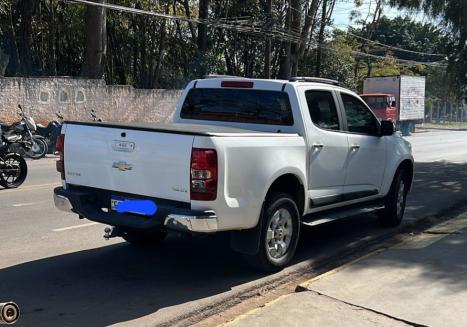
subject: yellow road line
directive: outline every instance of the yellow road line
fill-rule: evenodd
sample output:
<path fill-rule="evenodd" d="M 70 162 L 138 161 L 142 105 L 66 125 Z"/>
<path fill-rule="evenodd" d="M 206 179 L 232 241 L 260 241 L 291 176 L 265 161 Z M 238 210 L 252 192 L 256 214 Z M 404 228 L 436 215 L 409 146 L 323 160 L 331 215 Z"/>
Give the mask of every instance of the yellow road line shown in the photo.
<path fill-rule="evenodd" d="M 290 296 L 295 293 L 288 293 L 290 294 L 286 294 L 282 295 L 275 299 L 268 302 L 263 306 L 252 309 L 243 314 L 240 315 L 227 322 L 220 325 L 218 327 L 227 326 L 245 318 L 253 315 L 257 312 L 264 307 L 269 306 L 281 301 L 286 298 Z"/>

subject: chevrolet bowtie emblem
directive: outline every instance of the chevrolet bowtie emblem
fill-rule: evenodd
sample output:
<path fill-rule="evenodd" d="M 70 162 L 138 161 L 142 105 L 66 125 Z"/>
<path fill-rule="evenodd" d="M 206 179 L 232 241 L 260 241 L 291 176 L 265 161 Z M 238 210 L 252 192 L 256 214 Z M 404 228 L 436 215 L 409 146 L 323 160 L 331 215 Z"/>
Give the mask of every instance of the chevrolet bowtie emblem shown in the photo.
<path fill-rule="evenodd" d="M 133 170 L 132 169 L 133 167 L 134 166 L 123 161 L 113 162 L 112 168 L 116 168 L 121 171 Z"/>

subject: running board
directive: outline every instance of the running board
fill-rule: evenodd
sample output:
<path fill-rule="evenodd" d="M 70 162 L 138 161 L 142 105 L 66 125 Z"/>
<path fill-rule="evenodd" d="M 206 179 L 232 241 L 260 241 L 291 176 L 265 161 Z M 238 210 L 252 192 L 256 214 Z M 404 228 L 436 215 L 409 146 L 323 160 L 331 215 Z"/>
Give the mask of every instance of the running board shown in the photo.
<path fill-rule="evenodd" d="M 365 206 L 356 206 L 340 208 L 332 209 L 325 211 L 316 213 L 308 214 L 302 218 L 302 224 L 309 226 L 314 226 L 338 220 L 352 217 L 360 215 L 367 214 L 374 212 L 378 210 L 384 209 L 384 205 L 381 203 L 372 203 Z"/>

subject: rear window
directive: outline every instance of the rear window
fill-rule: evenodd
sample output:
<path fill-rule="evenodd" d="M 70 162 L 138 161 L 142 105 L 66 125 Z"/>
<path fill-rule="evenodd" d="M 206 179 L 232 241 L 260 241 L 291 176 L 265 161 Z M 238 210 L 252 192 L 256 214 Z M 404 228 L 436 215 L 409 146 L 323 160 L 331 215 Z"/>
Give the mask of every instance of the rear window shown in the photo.
<path fill-rule="evenodd" d="M 227 89 L 217 88 L 196 88 L 190 90 L 181 109 L 181 118 L 187 119 L 206 120 L 260 124 L 281 125 L 293 125 L 293 118 L 288 95 L 284 92 L 260 90 Z"/>

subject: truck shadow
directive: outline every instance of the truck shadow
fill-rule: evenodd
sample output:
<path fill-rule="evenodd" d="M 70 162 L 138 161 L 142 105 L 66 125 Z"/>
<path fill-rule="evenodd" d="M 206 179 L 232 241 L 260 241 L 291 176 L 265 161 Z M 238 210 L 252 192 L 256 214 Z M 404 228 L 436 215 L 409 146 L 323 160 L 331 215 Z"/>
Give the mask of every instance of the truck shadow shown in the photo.
<path fill-rule="evenodd" d="M 134 319 L 156 312 L 161 309 L 201 299 L 227 291 L 233 287 L 260 277 L 246 268 L 237 254 L 231 253 L 224 237 L 207 237 L 190 239 L 170 238 L 158 247 L 153 249 L 139 249 L 125 243 L 120 243 L 108 246 L 33 261 L 0 270 L 0 300 L 15 300 L 23 311 L 18 326 L 102 326 Z"/>
<path fill-rule="evenodd" d="M 228 238 L 223 234 L 205 237 L 179 238 L 171 237 L 155 249 L 139 249 L 124 243 L 120 243 L 93 249 L 40 259 L 5 268 L 0 270 L 0 301 L 13 300 L 21 306 L 22 316 L 16 326 L 103 326 L 120 322 L 126 322 L 152 314 L 150 324 L 157 324 L 169 318 L 177 318 L 194 311 L 201 305 L 212 305 L 212 297 L 243 287 L 245 283 L 256 281 L 266 277 L 249 268 L 239 255 L 230 250 Z M 407 215 L 409 220 L 438 213 L 440 207 L 448 208 L 465 200 L 467 193 L 467 165 L 440 163 L 417 164 L 413 193 L 409 198 Z M 303 229 L 295 262 L 310 262 L 316 265 L 358 242 L 387 233 L 387 230 L 379 227 L 373 214 L 313 228 Z M 443 267 L 426 267 L 432 270 L 433 279 L 438 279 L 443 274 L 448 276 Z"/>

